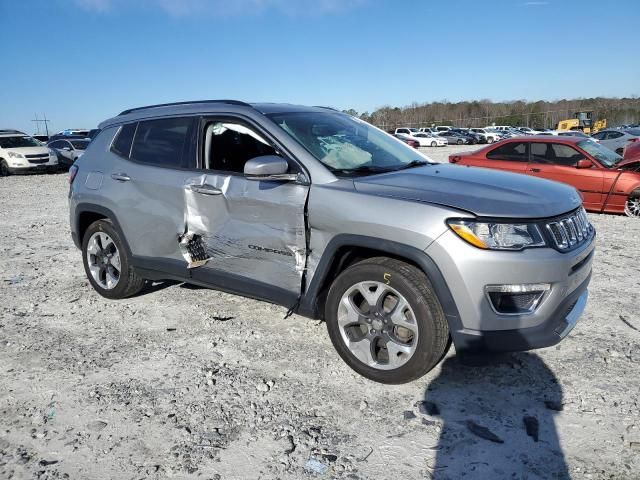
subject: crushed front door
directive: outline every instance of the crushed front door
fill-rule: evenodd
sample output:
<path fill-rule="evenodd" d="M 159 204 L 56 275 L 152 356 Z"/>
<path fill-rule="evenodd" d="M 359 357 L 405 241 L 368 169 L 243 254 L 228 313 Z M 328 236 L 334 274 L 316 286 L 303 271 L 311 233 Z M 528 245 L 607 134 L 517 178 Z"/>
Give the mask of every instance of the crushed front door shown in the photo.
<path fill-rule="evenodd" d="M 185 186 L 185 232 L 180 241 L 185 260 L 189 265 L 192 278 L 205 280 L 211 271 L 223 272 L 299 294 L 306 261 L 305 205 L 309 187 L 291 182 L 249 180 L 238 174 L 222 174 L 213 172 L 188 179 Z"/>

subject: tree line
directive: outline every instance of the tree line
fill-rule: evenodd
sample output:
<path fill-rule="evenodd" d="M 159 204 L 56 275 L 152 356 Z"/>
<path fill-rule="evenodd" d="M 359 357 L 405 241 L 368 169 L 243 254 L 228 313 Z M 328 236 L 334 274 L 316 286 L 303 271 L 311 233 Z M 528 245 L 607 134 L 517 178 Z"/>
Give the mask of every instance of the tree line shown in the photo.
<path fill-rule="evenodd" d="M 606 98 L 602 97 L 558 100 L 554 101 L 526 101 L 522 100 L 503 102 L 493 102 L 487 99 L 474 101 L 450 102 L 446 100 L 428 103 L 415 103 L 402 107 L 383 106 L 372 112 L 360 113 L 352 109 L 344 111 L 386 130 L 404 126 L 413 127 L 427 127 L 439 125 L 451 125 L 459 127 L 482 127 L 494 124 L 498 125 L 527 126 L 533 128 L 555 128 L 558 122 L 565 119 L 574 118 L 575 113 L 581 111 L 593 111 L 593 120 L 607 119 L 607 127 L 640 122 L 640 98 L 634 97 L 628 98 Z"/>

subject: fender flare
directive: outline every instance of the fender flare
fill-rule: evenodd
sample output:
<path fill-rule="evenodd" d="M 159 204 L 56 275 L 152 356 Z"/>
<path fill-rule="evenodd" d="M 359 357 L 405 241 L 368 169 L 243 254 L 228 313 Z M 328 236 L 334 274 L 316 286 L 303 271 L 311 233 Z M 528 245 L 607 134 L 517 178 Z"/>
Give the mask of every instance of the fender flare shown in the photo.
<path fill-rule="evenodd" d="M 319 306 L 317 304 L 321 291 L 338 250 L 345 247 L 363 248 L 372 249 L 388 253 L 394 257 L 412 262 L 425 273 L 432 285 L 446 317 L 452 336 L 458 331 L 463 329 L 462 322 L 456 305 L 447 283 L 439 268 L 430 256 L 420 249 L 404 244 L 393 241 L 372 237 L 354 234 L 338 234 L 327 245 L 318 264 L 314 275 L 308 287 L 301 297 L 297 311 L 301 315 L 313 318 L 320 318 Z"/>
<path fill-rule="evenodd" d="M 117 231 L 126 249 L 129 258 L 132 258 L 132 253 L 130 247 L 116 216 L 113 211 L 103 206 L 91 203 L 80 203 L 75 207 L 74 230 L 75 233 L 74 238 L 74 242 L 78 248 L 82 248 L 82 242 L 79 237 L 80 227 L 80 219 L 83 213 L 92 213 L 99 214 L 109 219 L 114 227 Z"/>

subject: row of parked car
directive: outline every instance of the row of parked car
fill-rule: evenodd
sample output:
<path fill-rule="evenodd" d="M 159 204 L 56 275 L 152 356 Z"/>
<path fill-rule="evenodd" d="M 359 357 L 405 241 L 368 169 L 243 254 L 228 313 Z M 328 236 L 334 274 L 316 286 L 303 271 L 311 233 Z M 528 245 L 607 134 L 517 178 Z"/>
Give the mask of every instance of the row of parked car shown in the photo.
<path fill-rule="evenodd" d="M 625 146 L 629 143 L 640 139 L 640 125 L 625 125 L 620 127 L 602 130 L 590 136 L 579 130 L 560 131 L 547 129 L 535 130 L 527 127 L 496 126 L 480 128 L 459 128 L 451 126 L 443 126 L 423 128 L 411 128 L 407 127 L 397 128 L 391 133 L 398 138 L 408 144 L 415 147 L 435 147 L 453 144 L 461 145 L 466 144 L 489 144 L 505 139 L 531 135 L 551 135 L 563 137 L 575 137 L 589 140 L 599 143 L 621 155 Z"/>
<path fill-rule="evenodd" d="M 55 172 L 68 169 L 84 152 L 97 130 L 66 130 L 50 137 L 37 135 L 31 136 L 21 131 L 10 129 L 1 129 L 0 134 L 0 177 L 20 172 L 39 171 Z"/>

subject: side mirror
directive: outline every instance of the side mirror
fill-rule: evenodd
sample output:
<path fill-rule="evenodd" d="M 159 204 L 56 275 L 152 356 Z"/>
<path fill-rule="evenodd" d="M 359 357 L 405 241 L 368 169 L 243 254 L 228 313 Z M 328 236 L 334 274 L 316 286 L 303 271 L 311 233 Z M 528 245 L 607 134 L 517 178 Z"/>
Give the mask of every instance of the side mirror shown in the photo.
<path fill-rule="evenodd" d="M 266 155 L 253 158 L 247 161 L 244 166 L 244 175 L 247 179 L 258 180 L 293 181 L 297 180 L 298 174 L 287 173 L 289 166 L 286 160 L 276 155 Z"/>
<path fill-rule="evenodd" d="M 591 161 L 586 159 L 581 159 L 583 160 L 579 160 L 576 165 L 576 168 L 581 169 L 586 169 L 594 167 Z"/>

